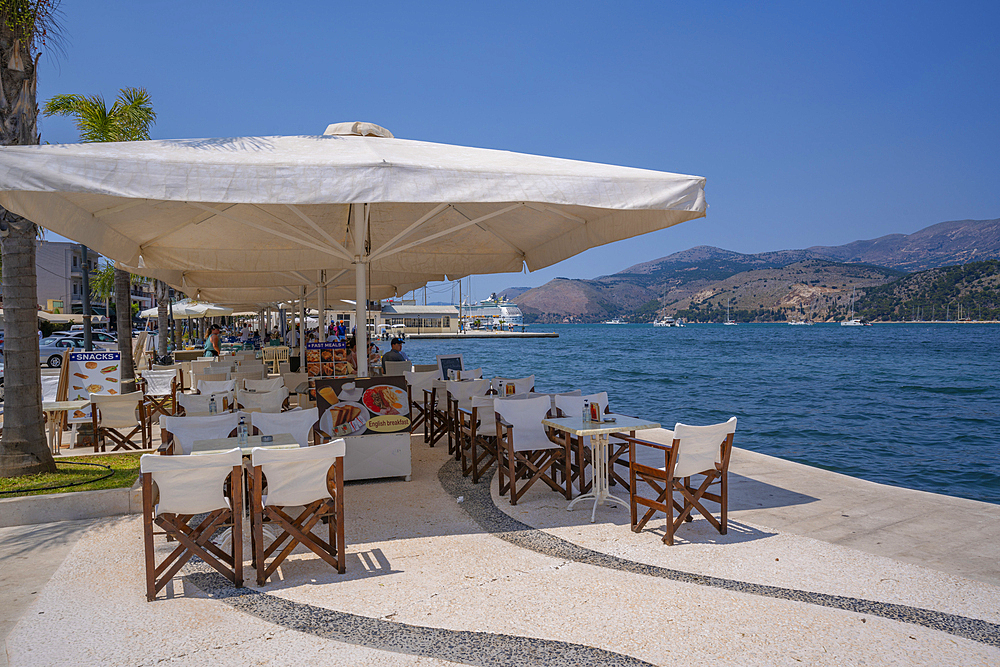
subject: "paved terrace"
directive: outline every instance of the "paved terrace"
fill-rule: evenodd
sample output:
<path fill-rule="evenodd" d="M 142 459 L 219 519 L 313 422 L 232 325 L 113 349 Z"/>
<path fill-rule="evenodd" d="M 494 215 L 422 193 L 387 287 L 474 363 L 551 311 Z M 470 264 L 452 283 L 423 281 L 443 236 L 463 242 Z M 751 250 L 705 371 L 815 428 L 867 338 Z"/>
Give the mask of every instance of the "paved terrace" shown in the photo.
<path fill-rule="evenodd" d="M 441 446 L 430 449 L 413 438 L 413 481 L 390 480 L 346 485 L 348 573 L 339 576 L 308 552 L 291 558 L 267 586 L 234 589 L 226 580 L 191 563 L 154 603 L 145 602 L 140 518 L 133 516 L 0 529 L 0 598 L 13 601 L 0 611 L 0 634 L 9 631 L 5 647 L 9 665 L 267 664 L 432 665 L 671 665 L 676 664 L 795 665 L 997 665 L 1000 660 L 1000 507 L 871 483 L 741 450 L 733 454 L 730 533 L 721 537 L 701 518 L 683 526 L 673 548 L 660 543 L 662 521 L 654 519 L 640 535 L 629 531 L 627 509 L 602 507 L 592 525 L 583 506 L 567 513 L 564 499 L 539 484 L 514 508 L 484 482 L 472 486 Z"/>

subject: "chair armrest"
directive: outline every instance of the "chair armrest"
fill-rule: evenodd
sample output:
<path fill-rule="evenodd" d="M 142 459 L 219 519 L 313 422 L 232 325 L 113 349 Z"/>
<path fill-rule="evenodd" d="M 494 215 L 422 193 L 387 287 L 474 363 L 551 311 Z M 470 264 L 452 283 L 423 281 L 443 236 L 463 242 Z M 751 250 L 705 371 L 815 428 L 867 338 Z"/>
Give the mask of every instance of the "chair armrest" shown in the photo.
<path fill-rule="evenodd" d="M 664 445 L 640 439 L 633 436 L 626 435 L 623 433 L 613 433 L 614 436 L 631 444 L 645 446 L 661 450 L 667 452 L 672 451 L 672 445 Z"/>

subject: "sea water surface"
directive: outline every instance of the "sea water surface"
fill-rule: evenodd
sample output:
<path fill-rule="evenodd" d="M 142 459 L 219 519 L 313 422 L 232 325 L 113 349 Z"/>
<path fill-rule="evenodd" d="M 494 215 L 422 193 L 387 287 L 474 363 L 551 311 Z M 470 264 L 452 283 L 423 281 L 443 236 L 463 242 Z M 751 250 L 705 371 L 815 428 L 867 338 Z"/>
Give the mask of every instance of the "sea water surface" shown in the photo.
<path fill-rule="evenodd" d="M 791 326 L 786 324 L 690 325 L 683 328 L 655 328 L 650 325 L 596 325 L 533 325 L 528 331 L 556 331 L 559 339 L 479 339 L 407 340 L 404 350 L 415 363 L 434 363 L 438 354 L 462 353 L 465 369 L 483 367 L 484 377 L 536 375 L 537 391 L 608 391 L 612 411 L 656 420 L 669 429 L 677 422 L 699 425 L 739 417 L 735 446 L 877 482 L 1000 504 L 1000 326 L 984 324 L 889 324 L 852 328 L 835 325 Z"/>

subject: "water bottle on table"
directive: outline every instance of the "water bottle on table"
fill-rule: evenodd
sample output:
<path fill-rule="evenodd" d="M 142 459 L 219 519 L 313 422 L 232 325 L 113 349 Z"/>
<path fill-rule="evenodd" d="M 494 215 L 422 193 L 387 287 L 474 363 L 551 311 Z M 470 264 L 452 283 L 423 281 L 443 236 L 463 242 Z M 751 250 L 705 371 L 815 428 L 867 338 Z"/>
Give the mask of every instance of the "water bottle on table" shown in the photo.
<path fill-rule="evenodd" d="M 583 403 L 582 414 L 582 421 L 585 423 L 589 422 L 591 418 L 591 414 L 590 403 L 588 399 L 584 399 Z"/>
<path fill-rule="evenodd" d="M 237 428 L 237 444 L 242 447 L 247 445 L 248 441 L 248 431 L 245 419 L 246 418 L 241 416 Z"/>
<path fill-rule="evenodd" d="M 210 398 L 208 409 L 210 415 L 214 415 L 217 414 L 217 405 L 214 393 Z"/>

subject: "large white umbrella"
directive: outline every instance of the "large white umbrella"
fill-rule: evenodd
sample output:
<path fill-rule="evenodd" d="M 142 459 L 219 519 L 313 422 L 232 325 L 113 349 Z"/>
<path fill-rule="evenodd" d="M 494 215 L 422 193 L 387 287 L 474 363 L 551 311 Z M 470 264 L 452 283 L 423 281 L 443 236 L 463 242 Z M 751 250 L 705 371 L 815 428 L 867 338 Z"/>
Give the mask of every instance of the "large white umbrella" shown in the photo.
<path fill-rule="evenodd" d="M 456 277 L 472 274 L 541 269 L 592 247 L 654 231 L 705 215 L 704 178 L 501 151 L 397 139 L 378 126 L 356 123 L 331 126 L 323 136 L 264 137 L 0 147 L 0 205 L 130 266 L 185 271 L 266 272 L 297 270 L 354 271 L 359 320 L 363 322 L 367 270 Z"/>
<path fill-rule="evenodd" d="M 227 316 L 233 314 L 233 309 L 228 307 L 212 303 L 207 303 L 187 299 L 172 303 L 172 315 L 174 319 L 199 319 L 209 317 L 214 317 Z M 148 319 L 157 317 L 158 312 L 158 308 L 151 308 L 140 312 L 140 317 Z"/>

